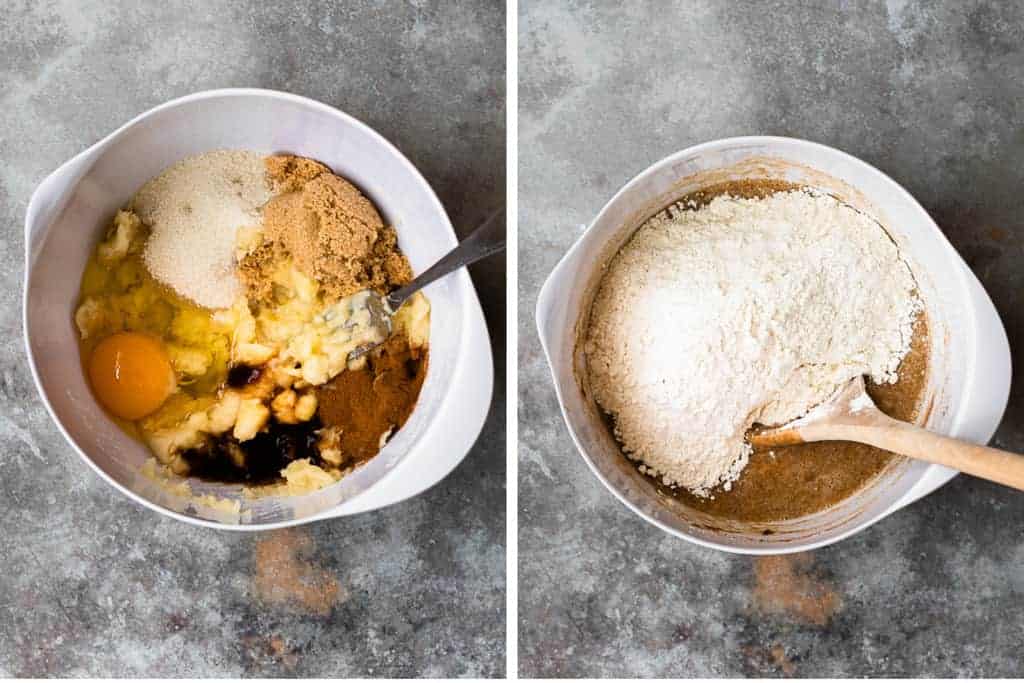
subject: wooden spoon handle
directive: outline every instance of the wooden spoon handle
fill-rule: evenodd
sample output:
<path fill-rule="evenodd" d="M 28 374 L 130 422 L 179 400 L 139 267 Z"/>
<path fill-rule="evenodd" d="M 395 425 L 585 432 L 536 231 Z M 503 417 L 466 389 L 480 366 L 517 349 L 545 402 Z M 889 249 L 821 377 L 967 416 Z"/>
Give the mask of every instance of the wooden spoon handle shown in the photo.
<path fill-rule="evenodd" d="M 879 412 L 868 421 L 811 424 L 799 428 L 799 434 L 806 441 L 833 440 L 845 440 L 864 443 L 905 456 L 949 467 L 971 475 L 1009 486 L 1024 491 L 1024 456 L 939 435 L 903 422 L 895 420 Z"/>

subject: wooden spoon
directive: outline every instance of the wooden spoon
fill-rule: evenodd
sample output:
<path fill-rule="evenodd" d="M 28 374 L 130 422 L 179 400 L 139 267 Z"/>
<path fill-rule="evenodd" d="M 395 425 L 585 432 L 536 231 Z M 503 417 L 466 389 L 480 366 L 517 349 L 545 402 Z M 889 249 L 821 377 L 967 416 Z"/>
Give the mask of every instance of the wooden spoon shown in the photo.
<path fill-rule="evenodd" d="M 838 391 L 827 401 L 811 410 L 803 417 L 778 427 L 752 429 L 747 438 L 756 449 L 818 441 L 844 440 L 867 444 L 901 455 L 941 465 L 1024 491 L 1024 456 L 939 435 L 887 416 L 878 409 L 868 394 L 862 377 L 857 377 Z"/>

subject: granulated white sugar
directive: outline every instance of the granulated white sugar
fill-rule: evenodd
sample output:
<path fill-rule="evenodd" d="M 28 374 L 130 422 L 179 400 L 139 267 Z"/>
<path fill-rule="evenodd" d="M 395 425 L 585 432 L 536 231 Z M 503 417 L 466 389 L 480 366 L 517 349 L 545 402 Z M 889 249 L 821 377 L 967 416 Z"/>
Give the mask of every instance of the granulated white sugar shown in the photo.
<path fill-rule="evenodd" d="M 592 310 L 585 348 L 591 382 L 597 402 L 615 418 L 616 433 L 629 457 L 642 462 L 642 470 L 703 497 L 722 484 L 727 490 L 747 463 L 750 447 L 743 437 L 753 423 L 780 424 L 800 416 L 854 376 L 868 375 L 877 382 L 891 382 L 912 341 L 913 324 L 920 306 L 912 273 L 895 243 L 876 221 L 829 196 L 792 190 L 756 200 L 721 196 L 700 209 L 678 204 L 646 222 L 608 265 Z"/>
<path fill-rule="evenodd" d="M 266 177 L 263 156 L 249 151 L 217 150 L 186 158 L 169 167 L 142 187 L 131 201 L 131 207 L 151 230 L 143 255 L 145 263 L 153 276 L 183 296 L 206 308 L 226 308 L 231 306 L 241 289 L 235 273 L 235 239 L 237 229 L 261 224 L 261 208 L 270 198 L 271 190 Z"/>

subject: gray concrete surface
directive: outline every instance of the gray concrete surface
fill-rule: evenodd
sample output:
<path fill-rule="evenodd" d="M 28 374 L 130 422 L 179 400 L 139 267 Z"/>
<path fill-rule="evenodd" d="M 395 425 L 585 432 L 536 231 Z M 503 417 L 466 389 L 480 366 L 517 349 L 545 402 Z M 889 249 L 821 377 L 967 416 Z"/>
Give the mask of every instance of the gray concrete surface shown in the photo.
<path fill-rule="evenodd" d="M 893 176 L 924 204 L 987 287 L 1006 325 L 1018 368 L 1024 365 L 1024 9 L 1019 2 L 897 1 L 870 3 L 763 2 L 549 3 L 524 0 L 520 6 L 520 357 L 519 650 L 522 676 L 1021 676 L 1024 672 L 1019 644 L 1024 640 L 1024 495 L 961 477 L 938 492 L 838 546 L 795 557 L 759 561 L 703 550 L 660 533 L 621 506 L 586 469 L 563 426 L 532 322 L 537 290 L 576 232 L 625 181 L 659 158 L 697 142 L 738 134 L 781 134 L 821 141 L 857 155 Z M 1024 375 L 1018 374 L 1005 418 L 993 443 L 1024 452 Z"/>
<path fill-rule="evenodd" d="M 72 453 L 44 412 L 29 376 L 21 338 L 22 225 L 27 201 L 36 184 L 57 165 L 141 111 L 176 96 L 214 87 L 261 86 L 300 93 L 334 105 L 366 121 L 395 143 L 428 177 L 463 235 L 505 197 L 504 3 L 388 3 L 83 0 L 6 2 L 0 24 L 0 387 L 0 675 L 133 676 L 495 676 L 504 674 L 505 596 L 504 260 L 496 257 L 473 269 L 493 336 L 498 378 L 490 417 L 476 448 L 451 476 L 426 494 L 381 512 L 276 533 L 248 535 L 199 529 L 162 518 L 119 496 Z"/>

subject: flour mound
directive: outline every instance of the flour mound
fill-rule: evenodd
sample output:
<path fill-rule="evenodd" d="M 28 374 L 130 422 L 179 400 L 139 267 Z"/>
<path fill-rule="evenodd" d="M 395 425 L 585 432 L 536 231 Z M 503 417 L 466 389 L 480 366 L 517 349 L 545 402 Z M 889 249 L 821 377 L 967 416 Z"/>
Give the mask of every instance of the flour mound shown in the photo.
<path fill-rule="evenodd" d="M 700 209 L 677 204 L 646 222 L 611 261 L 594 302 L 584 348 L 596 402 L 614 417 L 617 436 L 629 458 L 642 462 L 641 470 L 706 498 L 717 485 L 730 489 L 747 463 L 751 448 L 743 437 L 753 423 L 778 424 L 800 417 L 856 375 L 868 375 L 878 383 L 894 383 L 898 366 L 911 347 L 913 321 L 921 307 L 912 273 L 890 237 L 874 220 L 829 196 L 796 189 L 753 200 L 721 195 Z"/>

